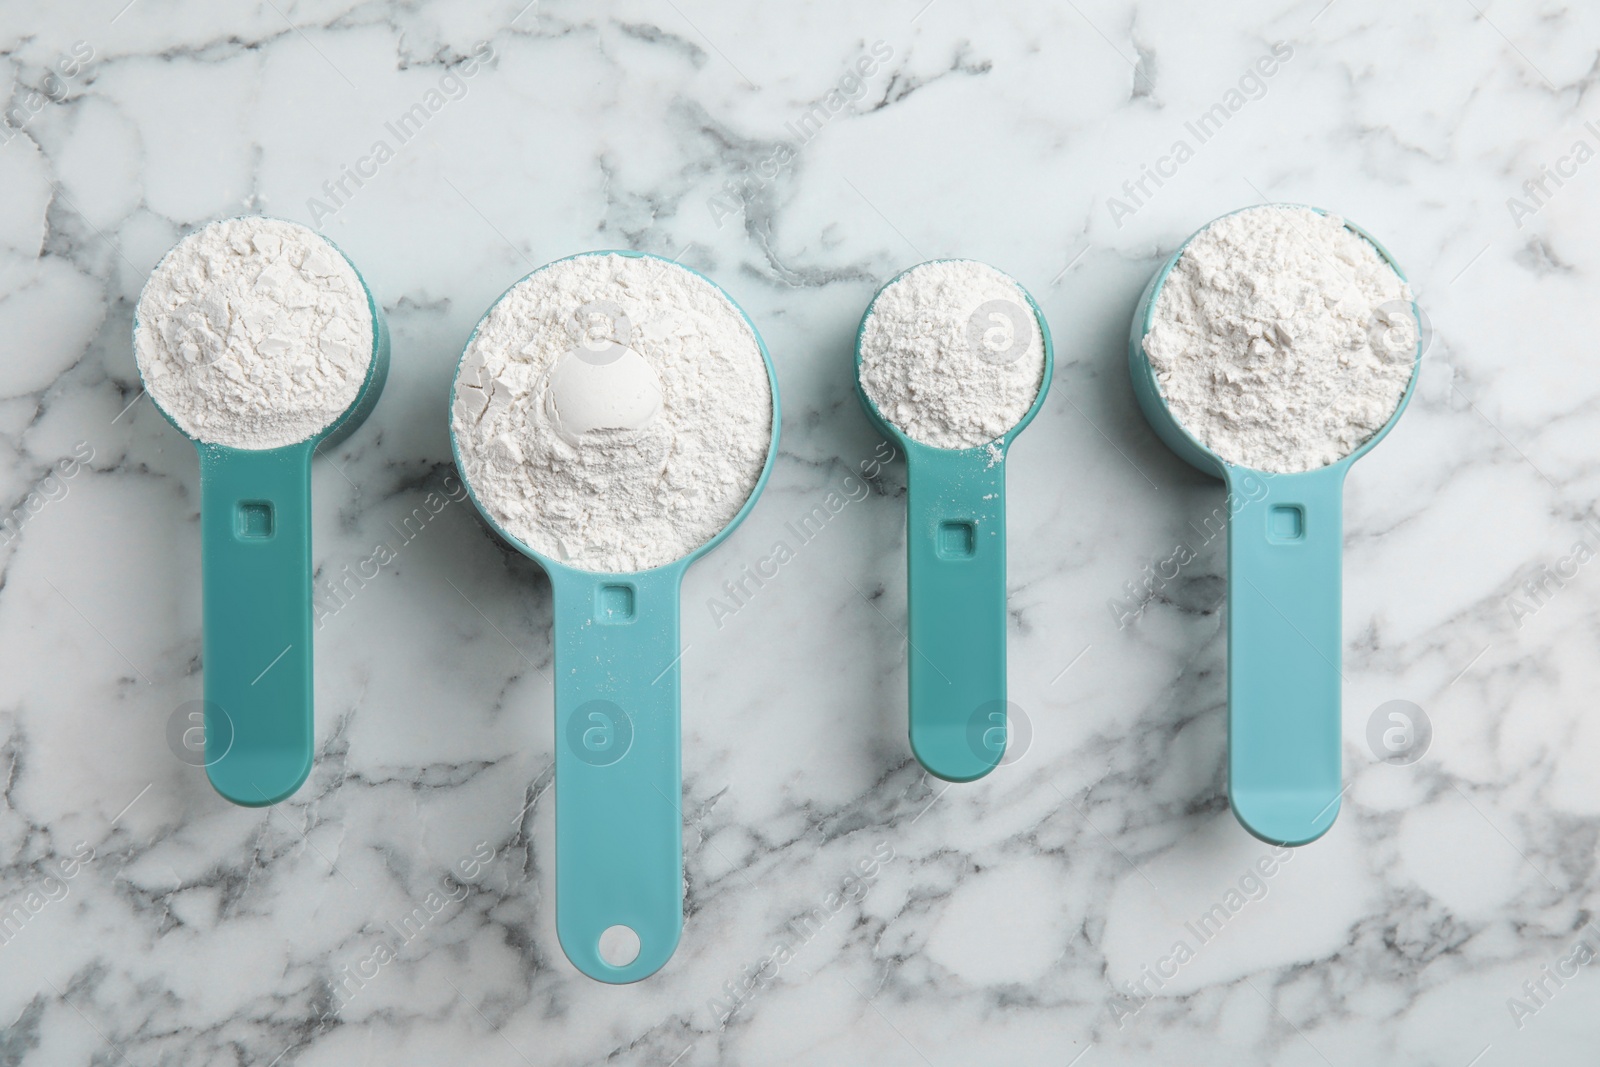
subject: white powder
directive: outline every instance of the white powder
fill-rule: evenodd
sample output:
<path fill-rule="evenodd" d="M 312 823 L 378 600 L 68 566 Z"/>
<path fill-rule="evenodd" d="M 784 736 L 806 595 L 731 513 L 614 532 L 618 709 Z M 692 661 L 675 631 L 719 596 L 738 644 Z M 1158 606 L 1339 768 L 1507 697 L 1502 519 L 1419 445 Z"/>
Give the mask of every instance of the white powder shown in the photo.
<path fill-rule="evenodd" d="M 464 475 L 481 504 L 510 535 L 542 554 L 581 570 L 610 573 L 640 571 L 680 559 L 715 536 L 738 513 L 759 480 L 771 444 L 773 405 L 769 377 L 753 331 L 739 310 L 710 281 L 664 260 L 607 254 L 575 257 L 544 267 L 514 287 L 488 312 L 464 354 L 456 380 L 452 426 Z"/>
<path fill-rule="evenodd" d="M 1345 227 L 1342 218 L 1302 208 L 1260 206 L 1219 219 L 1191 241 L 1161 288 L 1144 348 L 1161 393 L 1179 423 L 1226 462 L 1279 474 L 1314 469 L 1342 460 L 1383 428 L 1397 409 L 1413 373 L 1418 331 L 1409 287 L 1366 239 Z"/>
<path fill-rule="evenodd" d="M 1020 422 L 1037 399 L 1044 379 L 1044 346 L 1036 315 L 1019 284 L 993 267 L 972 261 L 934 261 L 912 268 L 883 289 L 874 299 L 860 341 L 859 377 L 863 390 L 884 418 L 915 441 L 941 448 L 970 448 L 993 443 Z"/>
<path fill-rule="evenodd" d="M 353 268 L 333 246 L 308 228 L 291 222 L 257 217 L 221 220 L 185 238 L 162 259 L 145 285 L 138 304 L 134 354 L 151 397 L 188 435 L 202 441 L 243 449 L 267 449 L 305 440 L 330 426 L 357 398 L 373 357 L 373 321 L 367 295 Z"/>

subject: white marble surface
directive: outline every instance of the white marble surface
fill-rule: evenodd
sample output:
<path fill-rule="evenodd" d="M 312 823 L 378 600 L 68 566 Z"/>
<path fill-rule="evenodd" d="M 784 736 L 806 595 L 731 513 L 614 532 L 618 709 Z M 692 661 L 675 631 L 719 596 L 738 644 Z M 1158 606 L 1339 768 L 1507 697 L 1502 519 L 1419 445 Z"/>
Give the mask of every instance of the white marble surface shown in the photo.
<path fill-rule="evenodd" d="M 0 555 L 0 905 L 27 913 L 0 945 L 0 1064 L 1012 1064 L 1559 1065 L 1593 1063 L 1600 968 L 1567 966 L 1598 904 L 1600 566 L 1580 566 L 1517 626 L 1508 597 L 1569 553 L 1600 489 L 1600 384 L 1590 327 L 1600 252 L 1600 165 L 1570 153 L 1600 146 L 1596 15 L 1575 3 L 1327 4 L 933 3 L 750 5 L 693 0 L 529 4 L 103 1 L 44 6 L 14 0 L 0 23 L 11 114 L 0 160 L 0 493 L 10 514 Z M 783 449 L 768 491 L 745 526 L 688 576 L 684 622 L 687 925 L 677 956 L 652 980 L 618 989 L 584 979 L 562 957 L 553 931 L 549 586 L 534 566 L 499 545 L 463 503 L 402 546 L 394 526 L 451 473 L 443 396 L 466 333 L 495 296 L 535 264 L 601 246 L 674 254 L 726 285 L 766 335 L 783 388 Z M 1205 945 L 1186 930 L 1271 851 L 1236 826 L 1223 795 L 1225 650 L 1220 540 L 1124 629 L 1106 604 L 1222 502 L 1220 487 L 1168 454 L 1134 409 L 1122 347 L 1134 299 L 1157 261 L 1206 219 L 1265 198 L 1340 210 L 1382 237 L 1411 274 L 1436 331 L 1415 400 L 1394 434 L 1356 467 L 1347 488 L 1344 810 L 1332 833 L 1280 866 Z M 318 762 L 309 785 L 273 811 L 231 808 L 166 747 L 167 719 L 200 691 L 196 457 L 139 393 L 128 337 L 134 300 L 151 265 L 179 236 L 213 218 L 256 210 L 323 225 L 364 271 L 394 327 L 393 374 L 373 421 L 315 468 L 316 560 L 325 575 L 399 545 L 384 573 L 328 618 L 317 639 Z M 945 787 L 921 774 L 904 742 L 903 466 L 895 465 L 720 630 L 707 600 L 879 446 L 850 389 L 850 341 L 864 302 L 895 271 L 936 255 L 986 259 L 1023 280 L 1043 305 L 1059 346 L 1052 395 L 1010 456 L 1011 687 L 1034 730 L 1024 757 L 977 785 Z M 1293 54 L 1127 218 L 1110 205 L 1277 42 Z M 492 57 L 440 95 L 424 126 L 330 215 L 309 203 L 484 41 Z M 1379 764 L 1365 741 L 1368 715 L 1391 699 L 1415 701 L 1433 721 L 1432 748 L 1407 768 Z M 330 990 L 433 891 L 430 923 L 344 1003 Z M 888 57 L 803 145 L 793 125 L 881 41 Z M 1182 940 L 1195 951 L 1146 1003 L 1118 993 Z M 831 915 L 782 968 L 766 964 L 789 921 L 820 907 Z M 1523 218 L 1506 205 L 1544 165 L 1572 175 Z M 731 193 L 787 142 L 796 156 Z M 873 855 L 892 855 L 866 884 L 845 879 Z M 477 855 L 469 891 L 442 880 Z"/>

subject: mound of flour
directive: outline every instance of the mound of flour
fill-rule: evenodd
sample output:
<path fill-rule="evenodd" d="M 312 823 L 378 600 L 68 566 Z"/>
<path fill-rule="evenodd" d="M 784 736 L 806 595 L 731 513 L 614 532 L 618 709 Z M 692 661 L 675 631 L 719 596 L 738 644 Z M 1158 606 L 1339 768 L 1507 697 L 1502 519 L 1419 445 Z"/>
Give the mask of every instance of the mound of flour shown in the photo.
<path fill-rule="evenodd" d="M 1263 471 L 1289 473 L 1322 467 L 1346 457 L 1385 426 L 1399 405 L 1413 374 L 1418 332 L 1410 288 L 1367 240 L 1345 226 L 1342 218 L 1302 208 L 1263 205 L 1219 219 L 1191 241 L 1162 286 L 1143 345 L 1161 393 L 1179 423 L 1227 462 Z"/>
<path fill-rule="evenodd" d="M 859 381 L 865 393 L 885 419 L 918 442 L 941 448 L 970 448 L 991 443 L 1013 428 L 1034 404 L 1044 380 L 1044 346 L 1036 317 L 1021 287 L 1005 274 L 985 264 L 969 261 L 933 261 L 913 268 L 889 284 L 874 299 L 860 341 Z"/>
<path fill-rule="evenodd" d="M 186 237 L 161 260 L 145 285 L 138 304 L 134 343 L 136 358 L 145 386 L 156 402 L 191 438 L 241 449 L 268 449 L 304 440 L 330 426 L 356 399 L 373 358 L 373 323 L 367 295 L 353 268 L 335 248 L 307 227 L 281 220 L 254 217 L 222 220 Z"/>
<path fill-rule="evenodd" d="M 478 500 L 502 528 L 535 551 L 582 570 L 607 573 L 640 571 L 680 559 L 712 538 L 735 517 L 760 479 L 772 438 L 773 401 L 768 374 L 754 332 L 738 309 L 709 281 L 669 261 L 610 254 L 581 256 L 548 265 L 523 280 L 488 311 L 466 349 L 455 381 L 452 425 L 463 474 Z"/>

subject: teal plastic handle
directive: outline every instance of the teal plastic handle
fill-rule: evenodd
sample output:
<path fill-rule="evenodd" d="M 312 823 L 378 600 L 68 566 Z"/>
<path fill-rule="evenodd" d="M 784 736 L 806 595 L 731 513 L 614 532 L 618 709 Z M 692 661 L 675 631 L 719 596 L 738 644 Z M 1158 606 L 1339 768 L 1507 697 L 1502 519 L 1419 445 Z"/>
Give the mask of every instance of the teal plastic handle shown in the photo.
<path fill-rule="evenodd" d="M 990 445 L 963 449 L 942 449 L 914 441 L 880 413 L 861 383 L 862 342 L 879 297 L 918 265 L 894 277 L 873 295 L 858 327 L 856 349 L 856 394 L 871 422 L 905 452 L 907 459 L 908 678 L 909 740 L 915 757 L 927 771 L 946 781 L 970 783 L 1002 764 L 1009 735 L 1006 677 L 1006 552 L 1004 459 L 1015 439 L 1041 410 L 1053 377 L 1053 342 L 1041 308 L 1020 284 L 1016 286 L 1035 319 L 1043 347 L 1044 364 L 1038 394 L 1020 420 Z"/>
<path fill-rule="evenodd" d="M 250 451 L 200 444 L 204 687 L 207 773 L 217 791 L 232 802 L 252 807 L 273 804 L 292 794 L 308 777 L 313 757 L 313 655 L 311 585 L 310 467 L 315 441 L 268 450 Z"/>
<path fill-rule="evenodd" d="M 201 532 L 206 773 L 219 794 L 238 805 L 265 806 L 287 798 L 307 779 L 314 759 L 314 708 L 310 462 L 315 451 L 347 439 L 374 410 L 386 382 L 391 352 L 386 316 L 352 262 L 374 329 L 372 357 L 358 395 L 333 423 L 304 442 L 262 450 L 235 449 L 198 440 L 157 403 L 161 416 L 197 445 L 201 478 Z M 131 338 L 137 347 L 139 324 L 135 316 Z"/>
<path fill-rule="evenodd" d="M 946 450 L 906 441 L 908 492 L 907 504 L 909 735 L 914 755 L 929 772 L 951 782 L 970 782 L 990 772 L 1001 759 L 1006 718 L 1006 579 L 1004 457 L 983 448 Z"/>
<path fill-rule="evenodd" d="M 687 566 L 714 548 L 746 517 L 763 491 L 777 457 L 781 410 L 776 372 L 759 332 L 745 315 L 767 371 L 772 407 L 772 435 L 762 473 L 738 512 L 720 532 L 680 560 L 648 571 L 608 574 L 576 570 L 535 551 L 506 530 L 483 503 L 469 479 L 463 478 L 470 498 L 488 526 L 547 572 L 553 589 L 556 753 L 556 927 L 564 954 L 587 976 L 613 985 L 638 981 L 659 970 L 673 954 L 682 932 L 683 878 L 680 733 L 680 589 Z M 602 953 L 602 938 L 615 927 L 624 927 L 638 939 L 638 954 L 632 959 L 609 963 Z M 579 253 L 583 256 L 617 255 L 671 262 L 645 253 L 622 250 Z M 458 470 L 466 470 L 453 428 L 450 443 Z M 494 309 L 492 305 L 468 340 L 463 357 Z M 454 411 L 456 396 L 452 385 L 448 410 Z"/>
<path fill-rule="evenodd" d="M 558 938 L 567 957 L 586 975 L 612 984 L 641 980 L 658 970 L 673 954 L 682 930 L 683 890 L 680 735 L 679 602 L 683 563 L 631 574 L 596 574 L 559 566 L 547 567 L 553 588 L 556 742 L 556 906 Z M 638 957 L 618 967 L 600 955 L 601 935 L 615 925 L 631 929 L 639 941 Z"/>
<path fill-rule="evenodd" d="M 1132 317 L 1129 364 L 1137 404 L 1158 436 L 1184 461 L 1225 481 L 1229 491 L 1228 582 L 1229 800 L 1238 821 L 1255 836 L 1274 844 L 1294 846 L 1311 842 L 1329 829 L 1338 815 L 1341 796 L 1341 704 L 1342 488 L 1349 467 L 1379 443 L 1400 418 L 1416 388 L 1423 348 L 1422 321 L 1417 311 L 1418 339 L 1410 382 L 1388 422 L 1349 455 L 1329 466 L 1308 472 L 1271 474 L 1227 464 L 1179 424 L 1163 399 L 1143 347 L 1162 286 L 1201 227 L 1166 260 L 1147 284 Z M 1404 273 L 1394 258 L 1371 234 L 1345 219 L 1345 227 L 1366 239 L 1403 279 Z"/>
<path fill-rule="evenodd" d="M 1301 845 L 1318 837 L 1332 825 L 1339 811 L 1341 791 L 1341 620 L 1342 490 L 1348 462 L 1308 472 L 1270 475 L 1229 465 L 1225 473 L 1229 491 L 1241 504 L 1230 520 L 1228 542 L 1229 797 L 1237 819 L 1254 835 L 1277 845 Z"/>

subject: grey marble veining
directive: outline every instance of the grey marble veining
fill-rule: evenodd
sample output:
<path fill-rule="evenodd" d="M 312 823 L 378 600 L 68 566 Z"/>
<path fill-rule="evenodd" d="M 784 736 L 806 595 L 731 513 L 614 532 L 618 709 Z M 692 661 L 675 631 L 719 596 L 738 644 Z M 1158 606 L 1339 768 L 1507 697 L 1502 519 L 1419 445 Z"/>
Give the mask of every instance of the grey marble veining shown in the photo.
<path fill-rule="evenodd" d="M 12 4 L 0 28 L 7 87 L 0 166 L 0 1064 L 1007 1064 L 1560 1065 L 1592 1063 L 1600 985 L 1595 856 L 1600 820 L 1600 563 L 1594 563 L 1600 387 L 1587 320 L 1600 258 L 1598 16 L 1580 4 L 1179 3 L 738 5 L 702 0 L 494 3 Z M 631 988 L 591 983 L 564 960 L 554 935 L 549 583 L 455 499 L 415 531 L 402 521 L 452 478 L 444 395 L 467 332 L 500 291 L 544 261 L 604 246 L 673 255 L 725 285 L 765 334 L 783 391 L 782 452 L 766 494 L 743 527 L 690 572 L 683 591 L 686 931 L 666 969 Z M 1149 272 L 1198 225 L 1261 199 L 1316 203 L 1380 235 L 1411 275 L 1434 330 L 1415 399 L 1390 438 L 1354 468 L 1346 490 L 1344 810 L 1327 838 L 1286 856 L 1246 835 L 1228 812 L 1223 782 L 1226 653 L 1222 540 L 1202 533 L 1223 491 L 1167 452 L 1136 412 L 1124 362 L 1128 316 Z M 192 449 L 141 396 L 128 340 L 135 297 L 157 258 L 191 228 L 244 211 L 315 222 L 359 263 L 394 328 L 392 378 L 371 422 L 315 464 L 315 557 L 321 589 L 385 549 L 377 577 L 318 603 L 316 770 L 293 799 L 266 812 L 229 807 L 166 744 L 167 722 L 200 692 L 198 474 Z M 731 616 L 710 606 L 792 519 L 861 475 L 881 446 L 851 392 L 851 343 L 865 301 L 898 269 L 940 255 L 992 261 L 1035 293 L 1057 338 L 1057 371 L 1047 405 L 1010 454 L 1010 693 L 1032 730 L 1021 757 L 977 785 L 947 786 L 921 773 L 905 745 L 904 466 L 892 463 Z M 1368 747 L 1368 718 L 1392 699 L 1420 706 L 1434 731 L 1421 760 L 1393 767 Z M 1121 624 L 1114 606 L 1181 543 L 1195 556 Z"/>

